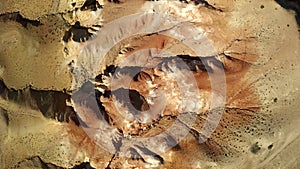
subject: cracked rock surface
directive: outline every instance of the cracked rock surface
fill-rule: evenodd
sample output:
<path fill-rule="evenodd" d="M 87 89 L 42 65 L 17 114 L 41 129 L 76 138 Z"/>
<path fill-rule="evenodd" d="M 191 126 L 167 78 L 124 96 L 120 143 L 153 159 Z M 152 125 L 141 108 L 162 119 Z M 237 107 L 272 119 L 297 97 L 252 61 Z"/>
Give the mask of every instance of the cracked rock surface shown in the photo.
<path fill-rule="evenodd" d="M 299 99 L 300 63 L 299 15 L 300 7 L 298 1 L 264 0 L 240 1 L 226 0 L 161 0 L 157 1 L 131 0 L 60 0 L 10 1 L 0 0 L 0 137 L 0 168 L 49 168 L 53 169 L 74 168 L 205 168 L 298 168 L 300 159 L 299 146 Z"/>

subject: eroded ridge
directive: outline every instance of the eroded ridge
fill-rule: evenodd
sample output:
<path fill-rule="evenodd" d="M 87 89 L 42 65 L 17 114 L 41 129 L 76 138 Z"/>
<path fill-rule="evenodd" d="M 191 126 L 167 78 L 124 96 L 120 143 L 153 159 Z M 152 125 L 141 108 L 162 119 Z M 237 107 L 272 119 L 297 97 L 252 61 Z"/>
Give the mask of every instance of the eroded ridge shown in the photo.
<path fill-rule="evenodd" d="M 179 80 L 183 79 L 181 76 L 190 72 L 193 72 L 193 76 L 200 76 L 208 72 L 213 72 L 213 67 L 223 67 L 221 62 L 216 59 L 216 57 L 211 57 L 200 60 L 200 58 L 180 55 L 182 56 L 163 58 L 156 58 L 151 67 L 130 66 L 118 67 L 113 67 L 108 76 L 103 74 L 96 77 L 96 87 L 100 90 L 103 95 L 99 97 L 99 102 L 101 102 L 108 113 L 112 120 L 110 124 L 115 125 L 118 129 L 122 130 L 124 135 L 138 135 L 145 130 L 155 122 L 164 116 L 176 116 L 182 112 L 191 112 L 192 110 L 201 109 L 197 114 L 200 114 L 208 109 L 207 103 L 210 99 L 203 99 L 209 97 L 206 90 L 210 90 L 210 86 L 208 83 L 208 76 L 199 78 L 197 79 L 199 86 L 197 89 L 201 86 L 200 90 L 203 90 L 202 97 L 194 95 L 196 86 L 191 86 L 193 83 L 185 81 L 178 85 Z M 193 102 L 181 104 L 185 100 L 190 100 Z M 179 85 L 186 90 L 181 92 Z M 208 65 L 210 61 L 212 64 Z"/>
<path fill-rule="evenodd" d="M 86 124 L 88 128 L 101 128 L 106 122 L 112 129 L 104 128 L 102 134 L 112 133 L 112 137 L 107 137 L 107 141 L 111 141 L 111 145 L 118 155 L 127 152 L 141 158 L 148 163 L 159 164 L 163 163 L 162 154 L 169 148 L 176 146 L 180 140 L 177 139 L 176 134 L 166 130 L 181 116 L 179 121 L 182 131 L 188 131 L 200 142 L 207 139 L 203 144 L 198 145 L 205 148 L 212 158 L 217 158 L 221 156 L 229 156 L 241 151 L 240 147 L 227 143 L 237 138 L 241 139 L 242 136 L 234 131 L 240 126 L 250 124 L 253 118 L 256 118 L 259 105 L 257 98 L 253 94 L 255 89 L 249 88 L 236 93 L 236 86 L 238 86 L 251 64 L 250 63 L 221 54 L 221 55 L 206 57 L 199 57 L 186 55 L 182 55 L 166 57 L 156 57 L 149 61 L 147 66 L 125 65 L 111 65 L 106 68 L 103 73 L 95 77 L 95 79 L 85 83 L 81 89 L 74 94 L 74 104 L 80 105 L 81 108 L 77 112 L 80 119 Z M 213 90 L 210 81 L 210 75 L 218 74 L 220 70 L 225 71 L 227 92 L 225 108 L 220 107 L 211 108 L 211 96 L 212 92 L 219 92 Z M 132 138 L 149 138 L 163 133 L 167 145 L 163 147 L 150 147 L 144 146 L 149 143 L 142 143 L 131 145 L 129 140 Z M 215 131 L 210 135 L 204 127 L 210 113 L 221 111 L 223 112 L 221 120 L 212 123 L 218 123 Z M 196 82 L 196 86 L 192 86 L 192 83 L 182 77 L 190 72 Z M 189 114 L 195 117 L 195 121 L 186 118 L 185 114 Z M 86 100 L 87 98 L 96 100 L 97 101 Z M 144 160 L 151 157 L 152 160 Z M 99 109 L 100 114 L 95 110 Z M 247 84 L 244 80 L 242 84 Z M 247 100 L 243 102 L 243 97 Z M 97 107 L 93 104 L 97 102 Z M 195 89 L 199 91 L 195 93 Z"/>

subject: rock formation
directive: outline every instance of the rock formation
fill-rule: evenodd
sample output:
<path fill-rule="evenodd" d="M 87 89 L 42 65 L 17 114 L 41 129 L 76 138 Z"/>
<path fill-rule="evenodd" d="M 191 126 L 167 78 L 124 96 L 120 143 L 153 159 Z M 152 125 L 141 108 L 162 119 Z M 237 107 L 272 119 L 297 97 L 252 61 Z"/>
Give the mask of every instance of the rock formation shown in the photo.
<path fill-rule="evenodd" d="M 0 168 L 171 168 L 296 168 L 300 166 L 299 162 L 300 154 L 297 150 L 300 144 L 299 119 L 299 56 L 300 51 L 299 26 L 299 2 L 294 0 L 285 1 L 279 0 L 264 1 L 202 0 L 71 0 L 8 1 L 0 0 L 0 37 L 1 41 L 0 58 Z"/>

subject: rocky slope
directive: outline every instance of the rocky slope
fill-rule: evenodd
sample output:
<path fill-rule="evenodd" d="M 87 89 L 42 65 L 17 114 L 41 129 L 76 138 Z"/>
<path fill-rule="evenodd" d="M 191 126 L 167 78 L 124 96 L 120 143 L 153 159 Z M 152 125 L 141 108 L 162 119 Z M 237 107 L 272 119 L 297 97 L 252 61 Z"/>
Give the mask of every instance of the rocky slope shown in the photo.
<path fill-rule="evenodd" d="M 254 0 L 250 1 L 216 0 L 163 0 L 159 1 L 129 0 L 86 0 L 10 1 L 0 0 L 0 36 L 1 40 L 0 57 L 0 141 L 0 168 L 251 168 L 298 168 L 300 155 L 297 149 L 300 143 L 298 127 L 299 123 L 299 62 L 299 3 L 293 0 L 289 1 Z"/>

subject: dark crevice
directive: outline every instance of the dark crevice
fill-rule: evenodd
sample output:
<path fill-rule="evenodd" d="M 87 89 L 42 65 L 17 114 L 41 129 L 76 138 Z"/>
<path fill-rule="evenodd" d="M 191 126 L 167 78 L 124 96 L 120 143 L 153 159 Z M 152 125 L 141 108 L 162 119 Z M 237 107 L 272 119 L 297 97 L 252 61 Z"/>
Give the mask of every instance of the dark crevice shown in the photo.
<path fill-rule="evenodd" d="M 168 66 L 169 63 L 175 64 L 176 68 L 181 69 L 187 69 L 193 71 L 197 71 L 197 69 L 206 72 L 213 72 L 213 68 L 208 64 L 209 62 L 213 64 L 215 66 L 219 68 L 224 69 L 224 65 L 223 64 L 217 57 L 218 56 L 204 56 L 206 57 L 200 56 L 178 55 L 176 56 L 166 57 L 162 57 L 162 58 L 158 57 L 157 59 L 161 59 L 161 62 L 156 67 L 160 69 L 165 68 L 169 71 L 173 71 Z M 111 76 L 116 77 L 119 75 L 127 75 L 134 78 L 132 79 L 137 82 L 139 75 L 140 77 L 140 73 L 145 73 L 142 71 L 143 67 L 137 66 L 125 66 L 121 68 L 117 66 L 113 65 L 109 65 L 106 69 L 103 74 L 96 76 L 95 80 L 98 82 L 102 83 L 102 79 L 103 75 L 108 76 L 113 75 Z M 232 59 L 231 56 L 230 59 Z"/>
<path fill-rule="evenodd" d="M 111 165 L 116 156 L 116 153 L 114 153 L 110 159 L 106 167 L 104 168 L 107 169 L 111 169 L 110 165 Z"/>
<path fill-rule="evenodd" d="M 213 73 L 213 69 L 210 65 L 209 67 L 208 61 L 212 63 L 219 68 L 224 68 L 223 63 L 216 58 L 216 56 L 212 56 L 204 57 L 198 56 L 180 55 L 175 56 L 177 57 L 172 57 L 164 58 L 162 63 L 159 66 L 159 68 L 162 68 L 163 65 L 168 65 L 168 62 L 175 62 L 176 67 L 180 69 L 187 69 L 193 71 L 197 71 L 197 69 L 201 70 L 201 71 Z"/>
<path fill-rule="evenodd" d="M 94 34 L 97 30 L 93 28 L 81 26 L 79 21 L 78 21 L 73 25 L 72 25 L 70 29 L 67 31 L 65 33 L 62 39 L 65 42 L 69 42 L 71 39 L 76 42 L 84 42 L 91 39 L 92 38 Z"/>
<path fill-rule="evenodd" d="M 21 15 L 20 16 L 19 12 L 12 12 L 14 13 L 9 13 L 1 14 L 0 16 L 0 20 L 3 21 L 14 21 L 19 23 L 25 28 L 26 28 L 29 26 L 27 25 L 38 26 L 43 25 L 39 22 L 41 21 L 34 20 L 30 20 L 25 18 Z"/>
<path fill-rule="evenodd" d="M 0 81 L 0 95 L 3 99 L 4 98 L 7 96 L 8 89 L 6 85 L 5 84 L 1 78 Z"/>
<path fill-rule="evenodd" d="M 177 150 L 175 151 L 181 150 L 181 148 L 178 143 L 175 139 L 175 137 L 174 139 L 171 135 L 167 134 L 166 141 L 167 139 L 167 145 L 168 147 L 172 147 L 172 150 Z"/>
<path fill-rule="evenodd" d="M 116 150 L 115 154 L 117 154 L 119 152 L 122 145 L 122 141 L 123 137 L 120 137 L 120 139 L 112 140 L 114 146 Z M 121 134 L 123 132 L 119 130 Z"/>
<path fill-rule="evenodd" d="M 3 116 L 1 117 L 5 119 L 3 119 L 7 127 L 9 124 L 9 119 L 8 115 L 7 110 L 4 109 L 0 107 L 0 116 Z"/>
<path fill-rule="evenodd" d="M 80 120 L 76 115 L 74 108 L 66 105 L 66 101 L 70 100 L 70 95 L 67 94 L 59 91 L 47 91 L 35 90 L 31 89 L 30 91 L 30 95 L 35 101 L 38 107 L 38 108 L 43 114 L 46 118 L 51 118 L 56 120 L 60 122 L 67 122 L 69 123 L 71 119 L 76 125 L 80 125 Z"/>
<path fill-rule="evenodd" d="M 42 160 L 39 156 L 33 158 L 37 158 L 37 160 L 41 163 L 42 167 L 42 169 L 55 169 L 53 168 L 58 169 L 64 169 L 64 168 L 51 163 L 47 163 Z"/>
<path fill-rule="evenodd" d="M 88 81 L 89 82 L 84 83 L 80 89 L 72 94 L 72 100 L 73 100 L 75 104 L 84 104 L 85 106 L 86 107 L 92 109 L 95 114 L 96 114 L 97 118 L 101 120 L 105 120 L 106 122 L 110 123 L 111 120 L 109 115 L 106 111 L 100 100 L 100 97 L 104 94 L 95 89 L 95 85 L 92 83 Z M 78 116 L 79 121 L 80 120 L 80 125 L 84 125 L 84 127 L 89 127 L 83 120 L 82 122 Z"/>
<path fill-rule="evenodd" d="M 67 94 L 57 91 L 46 91 L 30 89 L 30 95 L 32 99 L 34 99 L 38 107 L 44 115 L 45 117 L 50 118 L 58 118 L 59 121 L 64 121 L 65 119 L 61 114 L 62 112 L 66 112 L 67 107 L 66 104 L 66 100 L 70 99 L 70 96 Z M 72 109 L 68 108 L 68 113 L 71 113 Z M 55 112 L 55 114 L 54 114 L 50 112 Z M 23 98 L 26 99 L 31 99 L 29 98 Z M 62 116 L 61 117 L 61 118 L 58 117 Z"/>
<path fill-rule="evenodd" d="M 164 159 L 159 155 L 153 152 L 148 149 L 138 145 L 134 145 L 144 153 L 147 155 L 154 157 L 154 158 L 160 162 L 160 164 L 163 164 L 164 163 Z"/>
<path fill-rule="evenodd" d="M 103 8 L 103 6 L 99 4 L 100 3 L 96 0 L 86 0 L 84 4 L 84 5 L 79 9 L 83 11 L 86 10 L 90 10 L 95 11 L 101 8 Z"/>
<path fill-rule="evenodd" d="M 110 2 L 117 3 L 118 4 L 122 2 L 119 0 L 108 0 L 108 2 Z"/>
<path fill-rule="evenodd" d="M 112 66 L 109 66 L 105 69 L 104 74 L 99 74 L 101 75 L 96 76 L 95 80 L 98 82 L 102 83 L 102 79 L 103 75 L 107 76 L 111 76 L 115 78 L 118 78 L 119 75 L 127 75 L 133 79 L 134 81 L 138 81 L 141 77 L 142 76 L 148 76 L 148 78 L 152 78 L 144 72 L 142 71 L 143 67 L 137 66 L 125 66 L 121 68 L 119 67 L 115 67 L 114 65 L 110 65 Z"/>
<path fill-rule="evenodd" d="M 111 120 L 110 116 L 109 116 L 108 112 L 106 112 L 105 108 L 100 100 L 100 98 L 103 94 L 97 90 L 95 90 L 95 94 L 97 103 L 102 116 L 103 117 L 105 121 L 109 123 Z"/>
<path fill-rule="evenodd" d="M 288 10 L 292 10 L 295 11 L 295 17 L 298 24 L 298 28 L 300 28 L 300 1 L 298 0 L 275 0 L 280 6 Z"/>
<path fill-rule="evenodd" d="M 84 162 L 80 164 L 73 167 L 72 169 L 96 169 L 92 167 L 89 162 Z"/>
<path fill-rule="evenodd" d="M 223 56 L 227 59 L 231 61 L 235 61 L 245 64 L 250 65 L 254 65 L 250 62 L 239 59 L 235 57 L 233 57 L 229 55 L 224 53 L 220 53 L 219 56 Z"/>
<path fill-rule="evenodd" d="M 18 162 L 18 163 L 15 167 L 19 168 L 21 167 L 25 167 L 21 164 L 24 163 L 25 163 L 26 166 L 27 164 L 28 163 L 26 162 L 31 161 L 34 166 L 32 166 L 36 168 L 49 169 L 66 169 L 66 168 L 56 165 L 52 163 L 48 163 L 42 160 L 43 159 L 39 156 L 32 156 L 34 157 L 27 158 L 23 160 Z M 72 169 L 96 169 L 92 167 L 89 162 L 84 162 L 71 168 Z"/>
<path fill-rule="evenodd" d="M 141 111 L 146 111 L 150 109 L 150 108 L 147 102 L 143 96 L 138 92 L 137 91 L 128 89 L 121 88 L 116 90 L 115 90 L 110 93 L 115 96 L 117 100 L 123 104 L 127 107 L 128 107 L 130 112 L 135 114 L 136 110 Z"/>
<path fill-rule="evenodd" d="M 145 162 L 141 155 L 138 153 L 136 149 L 132 148 L 129 149 L 130 153 L 130 156 L 132 160 L 135 160 L 140 159 L 144 162 Z"/>
<path fill-rule="evenodd" d="M 117 67 L 114 72 L 111 72 L 111 75 L 113 75 L 113 77 L 117 77 L 119 75 L 127 75 L 134 78 L 136 76 L 137 76 L 140 71 L 141 73 L 142 67 L 136 66 L 127 66 L 120 68 L 121 67 Z"/>
<path fill-rule="evenodd" d="M 32 156 L 34 157 L 30 157 L 18 162 L 16 166 L 10 168 L 19 168 L 24 167 L 23 164 L 24 162 L 26 166 L 29 160 L 30 161 L 31 161 L 33 166 L 31 167 L 46 169 L 66 169 L 64 168 L 51 163 L 47 163 L 42 160 L 39 156 Z"/>
<path fill-rule="evenodd" d="M 202 5 L 210 9 L 215 10 L 221 12 L 223 12 L 223 10 L 215 7 L 207 2 L 206 0 L 195 0 L 194 3 L 196 5 Z M 187 3 L 188 5 L 189 1 L 185 0 L 179 0 L 180 2 Z"/>
<path fill-rule="evenodd" d="M 120 137 L 120 138 L 116 140 L 112 140 L 113 142 L 114 148 L 115 146 L 115 151 L 109 161 L 106 167 L 104 168 L 107 169 L 111 169 L 110 166 L 111 165 L 113 161 L 117 156 L 120 151 L 120 149 L 122 145 L 122 141 L 123 137 Z M 118 131 L 121 133 L 122 133 L 122 131 Z"/>
<path fill-rule="evenodd" d="M 222 10 L 215 7 L 207 2 L 208 1 L 202 0 L 195 0 L 195 5 L 197 5 L 201 4 L 210 9 L 216 10 L 222 12 L 224 12 Z"/>
<path fill-rule="evenodd" d="M 76 115 L 73 107 L 67 106 L 65 102 L 70 100 L 70 95 L 65 92 L 48 90 L 40 90 L 32 89 L 30 86 L 24 89 L 20 90 L 10 89 L 6 86 L 2 80 L 0 80 L 0 94 L 3 99 L 8 100 L 12 102 L 17 103 L 23 106 L 32 108 L 38 110 L 47 118 L 55 119 L 60 122 L 70 122 L 71 119 L 75 124 L 79 125 L 79 120 Z"/>
<path fill-rule="evenodd" d="M 209 67 L 209 62 L 214 64 L 213 65 L 219 68 L 224 69 L 224 66 L 222 62 L 215 56 L 205 56 L 207 57 L 199 56 L 179 55 L 176 56 L 164 57 L 163 58 L 157 57 L 157 59 L 161 59 L 161 61 L 157 66 L 157 68 L 161 70 L 164 68 L 168 71 L 172 73 L 172 69 L 168 66 L 170 64 L 181 70 L 185 69 L 186 70 L 195 71 L 199 70 L 212 73 L 213 69 L 210 65 Z M 121 69 L 123 70 L 118 71 L 118 73 L 131 75 L 135 75 L 137 76 L 133 79 L 135 80 L 139 74 L 136 72 L 141 72 L 140 70 L 144 69 L 141 67 L 125 67 Z"/>

